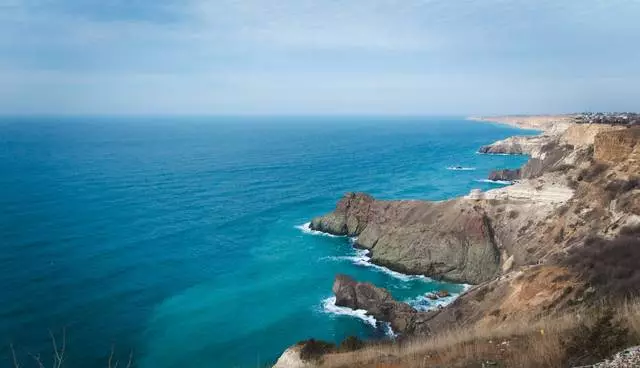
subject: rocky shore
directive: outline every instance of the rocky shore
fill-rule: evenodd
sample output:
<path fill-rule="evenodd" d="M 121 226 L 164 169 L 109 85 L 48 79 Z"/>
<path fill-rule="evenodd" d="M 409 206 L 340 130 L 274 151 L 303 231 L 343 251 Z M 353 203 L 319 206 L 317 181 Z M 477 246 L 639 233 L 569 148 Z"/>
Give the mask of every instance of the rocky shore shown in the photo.
<path fill-rule="evenodd" d="M 595 238 L 607 241 L 640 230 L 640 127 L 609 124 L 580 124 L 571 122 L 569 115 L 558 120 L 533 118 L 517 125 L 512 117 L 511 123 L 521 127 L 536 127 L 545 132 L 538 136 L 509 138 L 481 148 L 480 152 L 490 154 L 527 154 L 531 159 L 520 169 L 497 169 L 489 175 L 491 180 L 518 181 L 514 185 L 444 201 L 396 201 L 378 200 L 365 193 L 347 193 L 338 203 L 335 210 L 311 221 L 311 229 L 331 234 L 357 237 L 356 246 L 370 250 L 371 262 L 404 273 L 417 274 L 448 281 L 476 285 L 445 308 L 430 312 L 418 312 L 405 303 L 395 301 L 387 291 L 367 283 L 360 283 L 344 275 L 337 276 L 333 288 L 337 305 L 365 310 L 380 321 L 389 322 L 395 331 L 407 336 L 429 336 L 452 326 L 495 326 L 512 321 L 535 321 L 539 316 L 563 312 L 608 293 L 584 276 L 587 271 L 570 264 L 570 256 L 589 246 Z"/>

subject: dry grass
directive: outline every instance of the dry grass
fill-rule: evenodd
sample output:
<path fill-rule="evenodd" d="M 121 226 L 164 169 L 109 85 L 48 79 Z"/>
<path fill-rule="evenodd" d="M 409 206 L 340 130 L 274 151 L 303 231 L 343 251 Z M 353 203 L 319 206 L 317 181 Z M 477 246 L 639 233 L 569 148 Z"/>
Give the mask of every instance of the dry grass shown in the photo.
<path fill-rule="evenodd" d="M 399 367 L 416 368 L 439 367 L 543 367 L 553 368 L 566 366 L 567 361 L 592 361 L 604 358 L 599 356 L 575 357 L 567 356 L 572 343 L 582 350 L 592 351 L 586 344 L 585 335 L 596 342 L 609 337 L 610 329 L 604 332 L 597 330 L 602 323 L 602 309 L 611 311 L 611 307 L 603 306 L 594 308 L 577 310 L 559 317 L 545 317 L 534 323 L 523 321 L 488 327 L 480 325 L 470 328 L 455 328 L 430 337 L 409 341 L 371 346 L 356 352 L 326 355 L 321 367 Z M 629 333 L 624 332 L 624 344 L 637 344 L 640 340 L 640 300 L 632 302 L 626 302 L 613 308 L 614 322 L 627 328 Z M 619 346 L 620 350 L 627 346 Z"/>

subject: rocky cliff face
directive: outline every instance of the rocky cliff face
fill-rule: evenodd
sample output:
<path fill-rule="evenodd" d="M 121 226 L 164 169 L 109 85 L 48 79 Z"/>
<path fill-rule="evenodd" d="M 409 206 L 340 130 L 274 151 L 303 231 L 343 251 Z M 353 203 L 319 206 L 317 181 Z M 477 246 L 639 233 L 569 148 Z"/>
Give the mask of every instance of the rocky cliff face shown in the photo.
<path fill-rule="evenodd" d="M 495 142 L 489 145 L 483 146 L 479 149 L 478 153 L 493 154 L 510 154 L 529 155 L 533 157 L 538 157 L 540 154 L 540 148 L 554 139 L 550 136 L 516 136 Z"/>
<path fill-rule="evenodd" d="M 575 147 L 593 145 L 596 137 L 599 133 L 608 132 L 624 129 L 625 127 L 602 124 L 573 124 L 560 135 L 561 142 Z"/>
<path fill-rule="evenodd" d="M 372 218 L 372 214 L 371 208 L 375 201 L 371 196 L 364 193 L 348 193 L 337 204 L 335 211 L 323 216 L 312 219 L 310 227 L 315 230 L 322 231 L 330 234 L 342 236 L 344 235 L 353 236 L 359 235 L 364 229 Z"/>
<path fill-rule="evenodd" d="M 615 164 L 623 161 L 627 162 L 630 166 L 636 167 L 640 165 L 640 127 L 634 127 L 620 130 L 601 132 L 596 135 L 594 139 L 594 158 L 597 160 Z"/>
<path fill-rule="evenodd" d="M 491 220 L 481 206 L 474 206 L 474 202 L 462 199 L 440 202 L 416 201 L 379 201 L 366 194 L 360 193 L 349 193 L 340 200 L 334 212 L 314 219 L 311 224 L 312 229 L 339 235 L 358 236 L 357 246 L 371 250 L 372 262 L 409 274 L 421 274 L 456 282 L 477 283 L 489 280 L 497 274 L 501 261 L 501 257 Z"/>

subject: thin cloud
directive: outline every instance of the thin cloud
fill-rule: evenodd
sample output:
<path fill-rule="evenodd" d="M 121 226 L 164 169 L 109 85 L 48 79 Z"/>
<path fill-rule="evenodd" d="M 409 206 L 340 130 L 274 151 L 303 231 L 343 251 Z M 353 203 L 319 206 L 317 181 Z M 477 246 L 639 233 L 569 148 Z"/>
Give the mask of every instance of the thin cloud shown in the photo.
<path fill-rule="evenodd" d="M 425 113 L 491 111 L 552 109 L 566 111 L 577 109 L 637 109 L 638 93 L 633 87 L 640 77 L 636 61 L 640 59 L 640 50 L 632 46 L 640 36 L 640 2 L 628 0 L 537 1 L 473 0 L 362 0 L 344 1 L 278 0 L 160 1 L 0 0 L 0 112 L 143 112 L 272 113 L 335 111 L 342 112 L 382 113 L 407 111 Z"/>

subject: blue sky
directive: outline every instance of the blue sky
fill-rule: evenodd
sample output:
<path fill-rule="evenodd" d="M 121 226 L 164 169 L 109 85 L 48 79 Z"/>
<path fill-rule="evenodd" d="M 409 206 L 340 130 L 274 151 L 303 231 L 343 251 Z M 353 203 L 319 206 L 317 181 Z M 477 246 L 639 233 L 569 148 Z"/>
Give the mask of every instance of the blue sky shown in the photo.
<path fill-rule="evenodd" d="M 640 110 L 640 0 L 277 0 L 0 0 L 0 113 L 129 114 L 471 114 Z"/>

